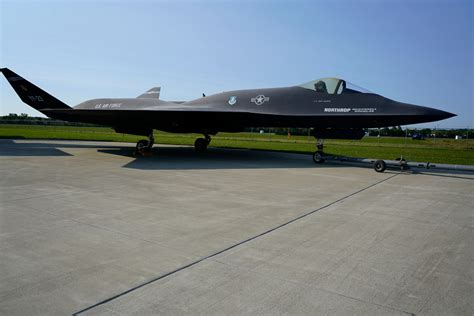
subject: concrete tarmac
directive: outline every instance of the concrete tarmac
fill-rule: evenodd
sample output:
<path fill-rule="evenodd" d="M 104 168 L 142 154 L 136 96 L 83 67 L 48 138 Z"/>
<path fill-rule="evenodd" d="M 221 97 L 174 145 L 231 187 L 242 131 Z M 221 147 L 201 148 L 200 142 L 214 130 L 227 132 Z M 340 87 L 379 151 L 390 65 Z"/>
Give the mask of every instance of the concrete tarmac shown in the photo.
<path fill-rule="evenodd" d="M 474 298 L 474 174 L 460 173 L 386 171 L 380 175 L 371 169 L 339 164 L 315 165 L 309 155 L 210 148 L 207 153 L 197 154 L 192 148 L 156 145 L 153 157 L 132 157 L 133 144 L 98 142 L 27 140 L 2 139 L 0 143 L 0 315 L 63 314 L 91 315 L 150 314 L 364 314 L 424 315 L 443 314 L 472 315 Z"/>

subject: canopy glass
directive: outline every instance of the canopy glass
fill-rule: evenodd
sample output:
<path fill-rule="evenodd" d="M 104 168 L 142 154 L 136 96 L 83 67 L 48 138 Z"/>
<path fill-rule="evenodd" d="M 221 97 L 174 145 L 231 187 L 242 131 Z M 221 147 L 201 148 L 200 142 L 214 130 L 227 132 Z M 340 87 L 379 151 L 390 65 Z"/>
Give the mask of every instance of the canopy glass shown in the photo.
<path fill-rule="evenodd" d="M 337 94 L 360 93 L 371 93 L 371 92 L 363 88 L 357 86 L 353 84 L 342 79 L 336 78 L 323 78 L 315 80 L 299 85 L 300 87 L 312 90 L 318 93 L 327 94 Z"/>

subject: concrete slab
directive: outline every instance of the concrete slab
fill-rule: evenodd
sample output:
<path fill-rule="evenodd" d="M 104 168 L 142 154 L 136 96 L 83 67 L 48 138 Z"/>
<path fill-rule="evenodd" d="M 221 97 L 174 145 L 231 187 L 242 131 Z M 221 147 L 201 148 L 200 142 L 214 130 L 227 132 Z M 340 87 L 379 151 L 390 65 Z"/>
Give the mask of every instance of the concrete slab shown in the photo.
<path fill-rule="evenodd" d="M 372 170 L 337 164 L 314 165 L 310 156 L 240 150 L 211 149 L 205 154 L 196 154 L 190 147 L 156 146 L 153 158 L 135 158 L 131 156 L 133 144 L 97 142 L 60 141 L 0 140 L 0 314 L 70 314 L 88 309 L 80 314 L 154 314 L 159 313 L 224 314 L 471 314 L 474 297 L 473 237 L 474 219 L 474 175 L 458 173 L 376 173 Z"/>

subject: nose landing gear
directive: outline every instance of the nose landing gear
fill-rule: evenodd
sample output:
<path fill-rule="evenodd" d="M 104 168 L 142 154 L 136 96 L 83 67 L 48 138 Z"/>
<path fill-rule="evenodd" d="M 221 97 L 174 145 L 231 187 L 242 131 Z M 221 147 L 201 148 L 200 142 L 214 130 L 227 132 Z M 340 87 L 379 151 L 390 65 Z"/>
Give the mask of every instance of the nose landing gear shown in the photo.
<path fill-rule="evenodd" d="M 314 163 L 316 163 L 320 164 L 325 162 L 323 149 L 324 147 L 324 140 L 318 137 L 316 146 L 317 150 L 316 151 L 313 155 L 313 159 Z"/>

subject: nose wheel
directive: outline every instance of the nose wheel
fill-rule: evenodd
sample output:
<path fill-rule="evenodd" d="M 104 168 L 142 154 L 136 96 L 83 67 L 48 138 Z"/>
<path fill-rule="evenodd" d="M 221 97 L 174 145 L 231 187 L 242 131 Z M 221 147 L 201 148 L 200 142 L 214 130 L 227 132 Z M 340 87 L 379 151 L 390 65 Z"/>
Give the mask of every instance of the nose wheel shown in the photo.
<path fill-rule="evenodd" d="M 138 141 L 136 145 L 135 155 L 144 156 L 151 156 L 151 150 L 154 143 L 154 140 L 153 133 L 151 133 L 148 138 L 148 140 L 144 139 Z"/>
<path fill-rule="evenodd" d="M 320 164 L 325 162 L 324 155 L 323 157 L 323 152 L 321 151 L 316 151 L 313 155 L 313 159 L 314 163 Z"/>
<path fill-rule="evenodd" d="M 196 152 L 202 152 L 206 151 L 208 146 L 211 141 L 211 137 L 209 135 L 205 135 L 205 137 L 196 139 L 194 146 Z"/>
<path fill-rule="evenodd" d="M 313 159 L 314 163 L 320 164 L 325 162 L 323 149 L 324 147 L 324 140 L 318 137 L 316 147 L 317 149 L 315 153 L 313 155 Z"/>

